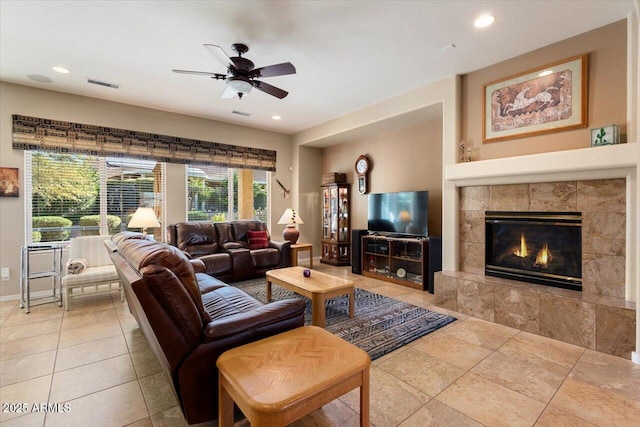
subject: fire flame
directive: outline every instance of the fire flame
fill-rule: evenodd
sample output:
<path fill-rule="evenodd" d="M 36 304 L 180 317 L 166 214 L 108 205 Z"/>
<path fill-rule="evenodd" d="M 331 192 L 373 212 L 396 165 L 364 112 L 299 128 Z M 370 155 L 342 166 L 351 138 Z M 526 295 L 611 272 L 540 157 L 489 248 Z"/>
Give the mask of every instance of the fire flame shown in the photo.
<path fill-rule="evenodd" d="M 521 234 L 520 245 L 520 249 L 516 249 L 513 253 L 515 255 L 522 258 L 526 258 L 528 255 L 524 234 Z"/>
<path fill-rule="evenodd" d="M 547 266 L 550 260 L 551 262 L 552 256 L 548 248 L 548 244 L 545 244 L 541 250 L 538 253 L 536 257 L 535 265 L 543 267 L 547 267 Z"/>

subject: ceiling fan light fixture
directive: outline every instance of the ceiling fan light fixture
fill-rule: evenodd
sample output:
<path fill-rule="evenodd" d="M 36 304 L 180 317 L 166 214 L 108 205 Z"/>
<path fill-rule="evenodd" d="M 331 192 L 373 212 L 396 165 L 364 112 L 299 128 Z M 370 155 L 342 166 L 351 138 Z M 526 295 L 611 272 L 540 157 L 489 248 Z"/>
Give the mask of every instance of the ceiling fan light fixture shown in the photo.
<path fill-rule="evenodd" d="M 235 91 L 240 96 L 250 93 L 253 86 L 250 80 L 242 78 L 234 77 L 227 80 L 227 85 Z"/>

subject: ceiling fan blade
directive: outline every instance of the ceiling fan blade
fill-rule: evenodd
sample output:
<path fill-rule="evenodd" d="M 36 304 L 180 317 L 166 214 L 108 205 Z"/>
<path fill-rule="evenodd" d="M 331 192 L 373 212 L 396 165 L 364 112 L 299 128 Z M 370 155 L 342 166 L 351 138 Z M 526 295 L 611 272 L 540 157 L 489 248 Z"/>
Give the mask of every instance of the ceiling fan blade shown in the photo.
<path fill-rule="evenodd" d="M 216 73 L 199 71 L 185 70 L 173 69 L 172 71 L 175 73 L 181 74 L 196 75 L 202 75 L 212 77 L 218 79 L 222 79 L 226 78 L 226 75 Z"/>
<path fill-rule="evenodd" d="M 224 99 L 229 99 L 235 97 L 237 94 L 235 90 L 234 90 L 229 86 L 228 85 L 223 93 L 222 92 L 221 98 Z"/>
<path fill-rule="evenodd" d="M 260 78 L 261 77 L 269 77 L 285 75 L 291 74 L 295 74 L 296 70 L 294 66 L 289 62 L 282 63 L 258 68 L 250 72 L 250 77 Z"/>
<path fill-rule="evenodd" d="M 223 64 L 227 69 L 232 68 L 237 68 L 236 64 L 233 61 L 220 46 L 211 44 L 203 44 L 204 47 Z"/>
<path fill-rule="evenodd" d="M 255 88 L 275 97 L 281 99 L 287 96 L 288 92 L 276 87 L 266 83 L 257 80 L 253 80 L 252 83 Z"/>

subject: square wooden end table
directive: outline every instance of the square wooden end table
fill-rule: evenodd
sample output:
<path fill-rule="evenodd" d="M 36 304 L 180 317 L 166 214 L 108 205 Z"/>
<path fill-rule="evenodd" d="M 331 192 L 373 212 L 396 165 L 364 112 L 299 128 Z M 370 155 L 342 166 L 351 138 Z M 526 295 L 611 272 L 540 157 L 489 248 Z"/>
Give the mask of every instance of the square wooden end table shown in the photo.
<path fill-rule="evenodd" d="M 348 392 L 360 387 L 360 426 L 369 427 L 369 381 L 370 357 L 363 350 L 323 329 L 313 326 L 305 326 L 241 346 L 227 351 L 218 358 L 217 365 L 219 372 L 219 427 L 230 427 L 234 425 L 234 401 L 253 427 L 276 427 L 288 425 Z"/>
<path fill-rule="evenodd" d="M 291 253 L 290 251 L 291 257 L 291 266 L 298 266 L 298 256 L 300 252 L 308 251 L 310 260 L 310 268 L 313 269 L 313 245 L 308 243 L 298 243 L 290 245 Z"/>
<path fill-rule="evenodd" d="M 326 314 L 325 301 L 330 298 L 336 297 L 345 294 L 349 296 L 349 317 L 353 319 L 354 313 L 354 282 L 349 280 L 332 276 L 328 274 L 317 271 L 311 271 L 310 277 L 304 277 L 303 272 L 304 268 L 298 266 L 271 270 L 266 273 L 267 297 L 267 302 L 271 302 L 272 290 L 272 282 L 296 293 L 312 299 L 312 324 L 320 327 L 324 327 L 326 322 Z"/>

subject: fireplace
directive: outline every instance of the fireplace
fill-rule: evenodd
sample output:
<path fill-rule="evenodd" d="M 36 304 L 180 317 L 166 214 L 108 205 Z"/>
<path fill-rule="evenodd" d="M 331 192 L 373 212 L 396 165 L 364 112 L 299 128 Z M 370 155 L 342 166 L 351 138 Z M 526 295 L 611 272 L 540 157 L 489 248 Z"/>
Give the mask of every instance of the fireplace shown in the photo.
<path fill-rule="evenodd" d="M 486 246 L 485 255 L 485 274 L 487 275 L 576 290 L 582 290 L 582 258 L 581 213 L 525 212 L 509 212 L 487 211 L 485 215 Z"/>

